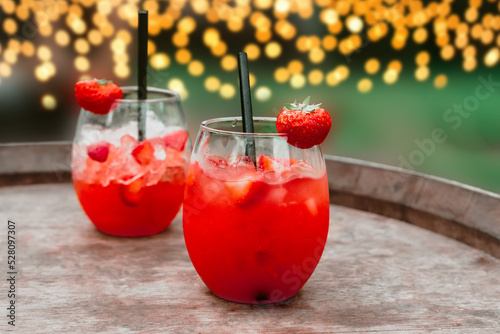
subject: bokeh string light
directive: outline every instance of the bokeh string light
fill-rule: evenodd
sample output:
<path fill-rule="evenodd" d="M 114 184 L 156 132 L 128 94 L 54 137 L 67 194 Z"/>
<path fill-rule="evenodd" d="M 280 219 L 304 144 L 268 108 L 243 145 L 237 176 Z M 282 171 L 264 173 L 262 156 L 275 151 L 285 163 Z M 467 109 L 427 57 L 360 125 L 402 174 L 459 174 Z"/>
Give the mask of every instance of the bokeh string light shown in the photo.
<path fill-rule="evenodd" d="M 25 0 L 21 1 L 3 0 L 0 5 L 1 16 L 0 28 L 4 37 L 0 41 L 0 85 L 13 75 L 22 58 L 34 58 L 37 62 L 33 69 L 35 79 L 43 83 L 53 80 L 62 64 L 52 58 L 63 48 L 72 58 L 72 66 L 81 78 L 93 77 L 97 70 L 91 59 L 94 50 L 111 51 L 113 74 L 116 78 L 126 80 L 135 75 L 129 53 L 137 25 L 137 13 L 139 9 L 149 10 L 149 36 L 148 46 L 149 62 L 152 69 L 159 72 L 168 70 L 172 65 L 185 67 L 187 75 L 201 79 L 206 90 L 227 99 L 235 98 L 236 89 L 233 83 L 223 82 L 221 73 L 235 71 L 237 64 L 234 54 L 241 49 L 247 53 L 249 61 L 262 62 L 275 68 L 266 72 L 271 80 L 294 89 L 317 85 L 338 86 L 351 77 L 348 64 L 351 58 L 363 52 L 368 45 L 378 43 L 399 51 L 413 44 L 418 46 L 414 63 L 406 69 L 420 82 L 432 81 L 436 89 L 444 89 L 448 80 L 444 73 L 435 76 L 431 69 L 431 61 L 457 61 L 465 72 L 472 72 L 481 64 L 488 67 L 496 66 L 500 59 L 500 0 L 470 0 L 455 13 L 453 0 L 425 2 L 421 1 L 329 0 L 216 0 L 129 1 L 115 0 Z M 396 84 L 403 70 L 402 60 L 396 59 L 387 62 L 370 55 L 363 63 L 364 77 L 356 78 L 358 92 L 369 93 L 374 87 L 374 77 L 380 77 L 386 85 Z M 176 91 L 185 99 L 190 95 L 184 79 L 165 76 L 164 86 Z M 301 32 L 301 23 L 314 18 L 323 28 L 321 34 L 305 34 Z M 256 100 L 265 101 L 273 95 L 269 86 L 260 86 L 255 90 Z M 41 99 L 46 109 L 53 109 L 57 103 L 52 95 Z M 245 41 L 242 45 L 233 46 L 230 41 Z M 257 77 L 252 73 L 252 86 L 256 85 Z M 430 53 L 439 55 L 431 59 Z"/>

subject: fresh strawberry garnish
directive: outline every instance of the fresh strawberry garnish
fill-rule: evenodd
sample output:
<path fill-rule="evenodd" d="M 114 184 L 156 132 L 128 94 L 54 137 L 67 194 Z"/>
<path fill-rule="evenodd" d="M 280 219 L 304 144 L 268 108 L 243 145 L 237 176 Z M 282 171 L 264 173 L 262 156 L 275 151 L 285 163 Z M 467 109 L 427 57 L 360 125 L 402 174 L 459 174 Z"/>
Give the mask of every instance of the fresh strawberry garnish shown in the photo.
<path fill-rule="evenodd" d="M 145 165 L 149 164 L 154 157 L 154 148 L 150 142 L 149 141 L 145 141 L 141 143 L 132 151 L 132 154 L 139 164 L 144 165 Z"/>
<path fill-rule="evenodd" d="M 108 157 L 111 145 L 109 142 L 104 141 L 100 141 L 90 145 L 87 148 L 87 153 L 88 155 L 91 159 L 96 161 L 102 163 L 106 161 Z"/>
<path fill-rule="evenodd" d="M 277 118 L 276 127 L 279 133 L 287 133 L 287 139 L 288 143 L 296 147 L 304 149 L 310 148 L 323 142 L 328 134 L 332 123 L 330 115 L 318 104 L 309 105 L 310 96 L 301 103 L 295 102 L 291 104 L 285 104 Z"/>
<path fill-rule="evenodd" d="M 248 203 L 251 198 L 257 193 L 259 189 L 262 184 L 263 183 L 259 181 L 251 178 L 246 178 L 238 180 L 230 181 L 226 181 L 225 184 L 227 190 L 231 196 L 234 203 L 240 204 L 244 204 Z"/>
<path fill-rule="evenodd" d="M 103 115 L 109 113 L 113 108 L 114 103 L 116 99 L 121 99 L 123 95 L 121 88 L 110 81 L 93 79 L 94 80 L 86 80 L 77 82 L 75 86 L 75 96 L 80 106 L 84 109 L 97 114 Z"/>
<path fill-rule="evenodd" d="M 187 142 L 189 135 L 187 131 L 183 130 L 178 130 L 173 132 L 172 132 L 164 136 L 163 139 L 165 146 L 179 151 L 183 151 Z"/>

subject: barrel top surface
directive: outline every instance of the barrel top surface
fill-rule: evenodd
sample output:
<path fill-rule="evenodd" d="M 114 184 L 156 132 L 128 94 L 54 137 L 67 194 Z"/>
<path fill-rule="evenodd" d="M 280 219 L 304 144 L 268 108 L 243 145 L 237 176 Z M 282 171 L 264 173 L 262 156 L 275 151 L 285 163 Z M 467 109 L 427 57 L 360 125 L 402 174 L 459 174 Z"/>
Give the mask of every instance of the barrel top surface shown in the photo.
<path fill-rule="evenodd" d="M 18 265 L 17 288 L 17 330 L 23 333 L 67 332 L 142 333 L 180 332 L 219 333 L 401 332 L 410 333 L 433 332 L 494 333 L 500 329 L 500 260 L 457 241 L 398 220 L 335 205 L 331 205 L 330 232 L 324 254 L 313 276 L 296 296 L 284 302 L 272 305 L 247 305 L 224 301 L 211 294 L 199 278 L 190 261 L 183 241 L 181 220 L 178 216 L 168 229 L 156 236 L 144 238 L 117 238 L 104 235 L 96 230 L 80 208 L 71 184 L 62 183 L 0 187 L 0 216 L 4 225 L 0 246 L 6 258 L 6 222 L 8 218 L 16 223 Z M 4 318 L 0 328 L 8 328 Z"/>

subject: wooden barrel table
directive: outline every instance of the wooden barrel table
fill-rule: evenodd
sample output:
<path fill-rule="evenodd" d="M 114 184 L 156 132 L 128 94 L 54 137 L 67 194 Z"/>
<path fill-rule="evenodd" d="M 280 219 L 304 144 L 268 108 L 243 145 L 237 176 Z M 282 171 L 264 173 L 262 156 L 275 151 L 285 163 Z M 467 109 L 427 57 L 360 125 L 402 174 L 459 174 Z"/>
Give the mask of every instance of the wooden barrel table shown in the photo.
<path fill-rule="evenodd" d="M 105 235 L 96 230 L 81 209 L 70 182 L 70 143 L 0 144 L 0 216 L 3 227 L 0 234 L 3 282 L 15 275 L 15 328 L 22 333 L 236 333 L 425 333 L 499 333 L 500 327 L 500 196 L 454 182 L 376 164 L 333 156 L 326 157 L 331 198 L 331 221 L 328 241 L 322 258 L 313 276 L 296 296 L 284 302 L 264 305 L 245 305 L 222 300 L 211 294 L 199 278 L 190 262 L 183 240 L 181 218 L 177 218 L 167 230 L 153 237 L 135 238 L 118 238 Z M 8 286 L 4 283 L 0 299 L 1 331 L 10 329 Z M 8 220 L 15 223 L 15 274 L 8 274 Z"/>

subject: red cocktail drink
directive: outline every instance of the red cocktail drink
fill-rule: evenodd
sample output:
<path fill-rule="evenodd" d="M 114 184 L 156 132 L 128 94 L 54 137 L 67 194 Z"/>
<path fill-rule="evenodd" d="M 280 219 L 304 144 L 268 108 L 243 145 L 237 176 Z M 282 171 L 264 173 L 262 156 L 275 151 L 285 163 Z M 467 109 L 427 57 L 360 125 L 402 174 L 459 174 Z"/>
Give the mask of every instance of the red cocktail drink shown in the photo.
<path fill-rule="evenodd" d="M 118 99 L 107 114 L 98 114 L 82 109 L 73 147 L 72 162 L 72 176 L 75 190 L 82 207 L 89 218 L 99 230 L 110 235 L 129 237 L 153 235 L 167 228 L 179 211 L 183 201 L 185 177 L 190 153 L 190 145 L 178 95 L 168 91 L 150 88 L 147 100 L 138 100 L 133 97 L 137 89 L 123 87 L 126 99 Z M 138 113 L 142 113 L 142 126 L 138 121 Z M 141 125 L 143 140 L 138 140 Z"/>
<path fill-rule="evenodd" d="M 298 292 L 310 277 L 319 262 L 327 239 L 329 224 L 329 195 L 326 174 L 322 157 L 318 147 L 308 150 L 300 150 L 290 146 L 275 133 L 252 137 L 256 148 L 255 164 L 249 157 L 237 154 L 244 150 L 249 136 L 239 139 L 238 134 L 230 133 L 224 138 L 224 131 L 213 132 L 202 126 L 193 154 L 187 177 L 184 203 L 183 220 L 185 241 L 192 262 L 202 280 L 215 295 L 228 300 L 245 303 L 259 303 L 276 302 L 290 298 Z M 220 154 L 229 146 L 232 151 L 225 155 Z M 256 119 L 255 126 L 259 129 L 259 123 Z"/>

